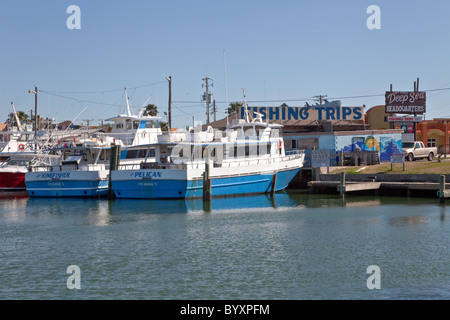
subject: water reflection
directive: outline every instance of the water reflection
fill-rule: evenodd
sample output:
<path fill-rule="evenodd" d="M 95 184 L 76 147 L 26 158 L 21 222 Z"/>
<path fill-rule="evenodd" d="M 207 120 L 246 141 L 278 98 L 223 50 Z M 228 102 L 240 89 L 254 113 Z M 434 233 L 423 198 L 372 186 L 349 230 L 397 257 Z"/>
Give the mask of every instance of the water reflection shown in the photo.
<path fill-rule="evenodd" d="M 110 225 L 111 221 L 111 214 L 110 216 L 111 208 L 112 206 L 110 201 L 96 201 L 91 204 L 91 205 L 87 213 L 88 223 L 89 225 L 96 226 L 105 226 Z"/>
<path fill-rule="evenodd" d="M 183 199 L 161 200 L 143 200 L 117 199 L 111 202 L 111 214 L 126 213 L 164 214 L 194 213 L 198 212 L 205 213 L 212 213 L 224 210 L 242 210 L 268 208 L 276 209 L 286 207 L 295 207 L 301 205 L 294 197 L 287 193 L 279 193 L 272 196 L 263 194 L 259 195 L 232 197 L 215 198 L 206 203 L 201 199 Z"/>
<path fill-rule="evenodd" d="M 101 199 L 90 199 L 68 198 L 29 198 L 26 204 L 26 214 L 31 218 L 37 218 L 43 220 L 71 219 L 81 224 L 85 223 L 89 225 L 98 226 L 105 226 L 110 224 L 111 220 L 110 214 L 111 210 L 109 201 Z M 79 220 L 80 216 L 83 220 Z"/>
<path fill-rule="evenodd" d="M 26 216 L 25 207 L 28 200 L 28 193 L 25 191 L 13 191 L 15 192 L 7 191 L 2 191 L 0 194 L 0 205 L 2 209 L 0 212 L 0 219 L 4 219 L 5 221 L 22 222 L 24 221 Z"/>
<path fill-rule="evenodd" d="M 363 207 L 362 208 L 391 205 L 398 206 L 437 205 L 437 199 L 400 197 L 360 196 L 347 196 L 342 199 L 339 195 L 319 194 L 312 194 L 305 190 L 291 190 L 277 193 L 272 196 L 268 194 L 233 197 L 215 198 L 206 203 L 199 199 L 161 200 L 142 200 L 120 199 L 113 200 L 101 199 L 55 198 L 28 198 L 27 192 L 0 192 L 0 218 L 9 221 L 23 221 L 28 217 L 37 218 L 47 220 L 63 217 L 69 219 L 82 216 L 86 224 L 96 226 L 106 226 L 121 219 L 129 219 L 131 215 L 204 213 L 213 214 L 222 212 L 258 210 L 263 209 L 268 210 L 281 211 L 286 209 Z M 424 224 L 425 220 L 423 216 L 412 215 L 407 217 L 391 216 L 390 224 L 395 226 Z M 447 204 L 440 204 L 440 220 L 445 221 Z"/>

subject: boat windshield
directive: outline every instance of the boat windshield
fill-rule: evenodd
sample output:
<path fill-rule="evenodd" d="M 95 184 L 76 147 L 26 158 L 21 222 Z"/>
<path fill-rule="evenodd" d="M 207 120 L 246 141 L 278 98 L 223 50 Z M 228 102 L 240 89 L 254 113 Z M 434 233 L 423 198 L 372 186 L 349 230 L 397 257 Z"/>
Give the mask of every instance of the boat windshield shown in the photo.
<path fill-rule="evenodd" d="M 30 165 L 30 160 L 18 159 L 13 159 L 15 160 L 11 160 L 6 164 L 9 166 L 22 166 L 26 167 Z"/>

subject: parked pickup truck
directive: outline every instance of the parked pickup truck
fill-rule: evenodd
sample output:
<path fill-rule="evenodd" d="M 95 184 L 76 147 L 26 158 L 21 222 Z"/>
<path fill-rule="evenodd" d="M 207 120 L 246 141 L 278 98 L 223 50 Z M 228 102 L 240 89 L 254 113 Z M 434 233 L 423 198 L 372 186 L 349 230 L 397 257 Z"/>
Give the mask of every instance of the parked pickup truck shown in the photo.
<path fill-rule="evenodd" d="M 402 145 L 402 149 L 403 153 L 405 156 L 406 160 L 411 161 L 413 161 L 417 159 L 422 159 L 427 158 L 429 162 L 430 161 L 434 160 L 433 159 L 437 154 L 437 148 L 435 147 L 425 147 L 422 141 L 415 141 L 413 142 L 403 142 Z"/>

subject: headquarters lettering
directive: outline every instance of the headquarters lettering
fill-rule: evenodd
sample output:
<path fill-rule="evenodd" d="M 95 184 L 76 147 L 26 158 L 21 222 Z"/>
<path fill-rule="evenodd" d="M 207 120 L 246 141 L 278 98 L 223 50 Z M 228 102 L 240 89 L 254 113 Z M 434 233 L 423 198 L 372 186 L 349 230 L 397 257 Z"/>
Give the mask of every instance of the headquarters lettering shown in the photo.
<path fill-rule="evenodd" d="M 426 92 L 415 92 L 417 91 L 409 92 L 395 92 L 387 91 L 385 97 L 386 113 L 391 113 L 414 114 L 422 114 L 426 112 Z"/>

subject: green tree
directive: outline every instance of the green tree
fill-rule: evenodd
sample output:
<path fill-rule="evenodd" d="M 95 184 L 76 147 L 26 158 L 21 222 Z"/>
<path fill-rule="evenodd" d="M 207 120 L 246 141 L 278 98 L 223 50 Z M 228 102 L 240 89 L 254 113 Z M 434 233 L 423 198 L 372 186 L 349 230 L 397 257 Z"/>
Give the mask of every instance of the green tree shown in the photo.
<path fill-rule="evenodd" d="M 168 123 L 166 122 L 159 122 L 161 130 L 164 132 L 169 130 L 168 127 Z"/>
<path fill-rule="evenodd" d="M 143 114 L 145 115 L 143 116 L 157 116 L 158 113 L 157 106 L 153 104 L 150 104 L 146 106 Z"/>
<path fill-rule="evenodd" d="M 241 102 L 233 102 L 235 103 L 230 103 L 230 107 L 227 110 L 228 115 L 230 115 L 238 112 L 239 110 L 239 108 L 243 107 L 243 103 Z"/>
<path fill-rule="evenodd" d="M 19 119 L 19 121 L 23 123 L 28 121 L 29 117 L 30 116 L 26 113 L 22 111 L 17 111 L 17 115 Z M 10 113 L 9 116 L 10 119 L 14 119 L 13 120 L 15 123 L 15 118 L 14 113 Z"/>

